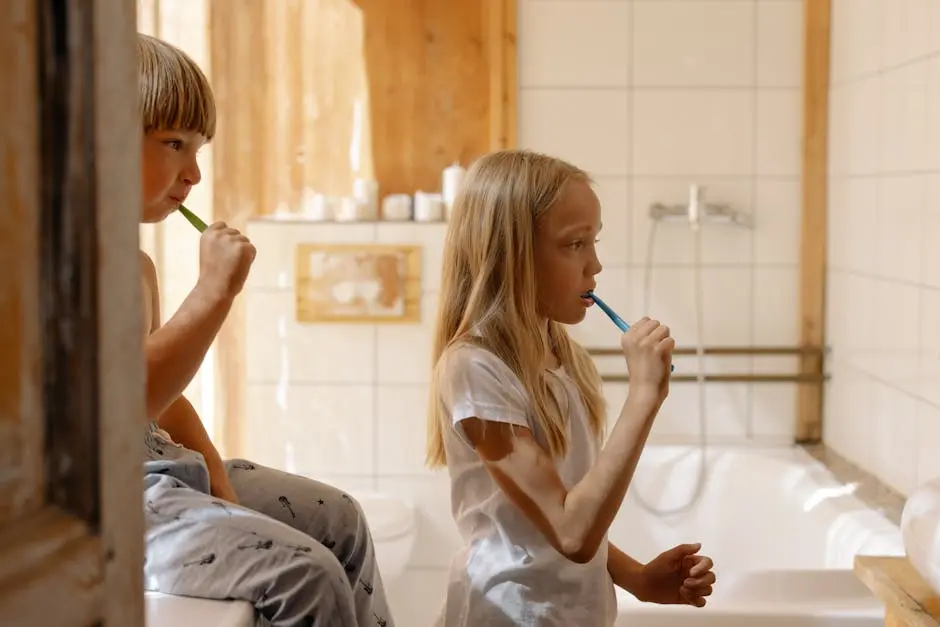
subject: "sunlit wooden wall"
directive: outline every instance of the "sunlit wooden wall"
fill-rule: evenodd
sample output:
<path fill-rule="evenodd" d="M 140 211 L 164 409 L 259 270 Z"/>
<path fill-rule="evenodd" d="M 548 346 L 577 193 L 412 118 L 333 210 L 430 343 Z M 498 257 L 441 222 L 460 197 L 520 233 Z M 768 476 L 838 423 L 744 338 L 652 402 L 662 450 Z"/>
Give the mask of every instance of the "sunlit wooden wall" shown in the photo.
<path fill-rule="evenodd" d="M 218 102 L 218 133 L 209 150 L 211 202 L 205 216 L 245 230 L 250 219 L 281 210 L 300 210 L 313 194 L 349 195 L 355 178 L 378 179 L 381 194 L 440 190 L 441 171 L 456 160 L 466 165 L 488 150 L 509 145 L 515 140 L 514 0 L 274 0 L 199 0 L 206 17 L 201 36 L 173 37 L 173 13 L 192 11 L 189 0 L 140 0 L 141 29 L 169 39 L 198 58 L 210 79 Z M 212 433 L 225 454 L 238 455 L 245 409 L 244 314 L 241 301 L 237 301 L 214 346 L 212 398 L 203 403 L 203 412 L 217 416 Z M 156 230 L 145 243 L 166 253 L 168 232 Z"/>

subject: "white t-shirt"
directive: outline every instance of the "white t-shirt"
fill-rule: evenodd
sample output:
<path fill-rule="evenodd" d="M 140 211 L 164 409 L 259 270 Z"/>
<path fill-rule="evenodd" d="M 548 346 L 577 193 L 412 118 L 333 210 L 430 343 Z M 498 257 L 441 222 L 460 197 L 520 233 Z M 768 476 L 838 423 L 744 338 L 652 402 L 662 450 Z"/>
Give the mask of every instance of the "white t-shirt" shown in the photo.
<path fill-rule="evenodd" d="M 451 483 L 452 514 L 466 546 L 453 559 L 445 603 L 436 625 L 442 627 L 610 627 L 617 616 L 613 584 L 607 570 L 608 543 L 606 538 L 592 560 L 584 565 L 572 562 L 557 551 L 514 503 L 501 491 L 468 441 L 459 422 L 470 417 L 528 427 L 541 444 L 544 436 L 533 420 L 528 397 L 518 377 L 492 353 L 479 347 L 463 346 L 448 353 L 441 364 L 440 401 L 455 426 L 445 430 L 444 440 Z M 593 465 L 597 454 L 597 444 L 588 426 L 587 413 L 575 382 L 560 368 L 549 373 L 549 386 L 568 417 L 569 449 L 565 459 L 556 461 L 557 474 L 569 489 L 579 482 Z"/>

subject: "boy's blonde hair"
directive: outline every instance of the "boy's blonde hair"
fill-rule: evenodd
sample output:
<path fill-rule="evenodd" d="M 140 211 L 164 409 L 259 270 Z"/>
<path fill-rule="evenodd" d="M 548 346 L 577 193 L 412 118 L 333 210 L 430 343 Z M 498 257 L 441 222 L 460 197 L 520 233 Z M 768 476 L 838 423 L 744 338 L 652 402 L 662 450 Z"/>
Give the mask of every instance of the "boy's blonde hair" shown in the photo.
<path fill-rule="evenodd" d="M 200 133 L 208 140 L 213 139 L 216 129 L 216 107 L 214 97 L 207 78 L 197 64 L 183 51 L 164 41 L 148 35 L 138 34 L 138 78 L 140 103 L 144 133 L 171 130 L 181 130 Z"/>
<path fill-rule="evenodd" d="M 580 391 L 588 413 L 590 428 L 600 443 L 605 429 L 605 406 L 598 372 L 586 350 L 571 340 L 561 323 L 541 324 L 537 306 L 534 243 L 537 224 L 561 196 L 566 184 L 572 181 L 592 182 L 587 172 L 559 159 L 529 151 L 509 150 L 485 155 L 471 166 L 456 199 L 445 242 L 435 341 L 432 355 L 433 371 L 428 421 L 427 464 L 432 467 L 447 464 L 443 433 L 452 423 L 443 410 L 439 396 L 439 366 L 446 351 L 463 344 L 473 344 L 491 351 L 518 376 L 530 399 L 535 423 L 542 429 L 551 456 L 564 457 L 568 446 L 567 417 L 563 415 L 547 384 L 544 362 L 546 339 Z"/>

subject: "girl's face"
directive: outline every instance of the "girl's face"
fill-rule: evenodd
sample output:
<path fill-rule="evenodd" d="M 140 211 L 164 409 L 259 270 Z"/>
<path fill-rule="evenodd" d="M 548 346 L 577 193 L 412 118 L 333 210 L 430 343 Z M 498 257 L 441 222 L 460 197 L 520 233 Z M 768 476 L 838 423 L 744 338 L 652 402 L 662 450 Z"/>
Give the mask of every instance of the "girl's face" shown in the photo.
<path fill-rule="evenodd" d="M 142 222 L 153 223 L 162 221 L 185 201 L 192 187 L 200 182 L 201 174 L 197 161 L 197 153 L 206 142 L 206 138 L 196 132 L 188 131 L 155 131 L 144 134 L 142 150 L 142 173 L 143 207 Z"/>
<path fill-rule="evenodd" d="M 598 198 L 587 182 L 572 179 L 566 186 L 562 194 L 537 225 L 534 245 L 537 294 L 540 314 L 548 319 L 565 324 L 577 324 L 583 320 L 592 301 L 583 295 L 594 289 L 596 284 L 594 277 L 603 270 L 596 253 L 596 241 L 601 228 L 601 210 Z"/>

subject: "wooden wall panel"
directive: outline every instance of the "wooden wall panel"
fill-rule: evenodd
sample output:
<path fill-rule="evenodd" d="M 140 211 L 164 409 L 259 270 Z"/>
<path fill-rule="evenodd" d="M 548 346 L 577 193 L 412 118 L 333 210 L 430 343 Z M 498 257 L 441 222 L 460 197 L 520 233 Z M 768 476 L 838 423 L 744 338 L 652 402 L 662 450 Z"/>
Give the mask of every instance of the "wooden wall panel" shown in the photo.
<path fill-rule="evenodd" d="M 487 31 L 485 3 L 478 0 L 402 0 L 392 3 L 385 0 L 357 0 L 363 10 L 365 29 L 365 55 L 372 125 L 372 148 L 376 175 L 383 193 L 412 193 L 417 190 L 435 191 L 440 189 L 441 171 L 455 160 L 466 164 L 490 149 L 489 109 L 490 105 L 490 67 L 486 47 Z"/>
<path fill-rule="evenodd" d="M 225 3 L 210 2 L 211 78 L 218 102 L 218 133 L 213 145 L 214 218 L 244 230 L 249 219 L 282 209 L 299 210 L 313 192 L 349 196 L 355 177 L 378 179 L 381 194 L 440 190 L 442 170 L 455 161 L 466 165 L 487 151 L 514 145 L 516 108 L 515 0 L 277 0 L 231 0 Z M 244 412 L 244 313 L 239 299 L 218 338 L 216 415 L 223 424 L 221 448 L 229 455 L 238 455 Z"/>

